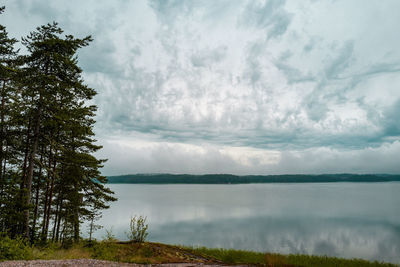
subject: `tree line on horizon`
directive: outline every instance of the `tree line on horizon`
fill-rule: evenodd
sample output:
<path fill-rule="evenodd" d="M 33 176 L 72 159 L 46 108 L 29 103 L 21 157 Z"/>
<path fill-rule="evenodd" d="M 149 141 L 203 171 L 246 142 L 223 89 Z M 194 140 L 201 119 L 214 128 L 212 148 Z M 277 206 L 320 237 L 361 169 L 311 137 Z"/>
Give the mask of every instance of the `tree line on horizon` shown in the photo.
<path fill-rule="evenodd" d="M 129 174 L 131 175 L 108 176 L 108 183 L 113 184 L 166 184 L 235 184 L 258 183 L 310 183 L 333 182 L 381 182 L 400 181 L 400 175 L 378 174 L 321 174 L 317 175 L 297 174 L 267 175 L 243 175 L 221 174 L 206 174 L 202 175 L 180 174 Z"/>
<path fill-rule="evenodd" d="M 96 158 L 93 153 L 102 147 L 95 144 L 93 128 L 96 106 L 88 104 L 97 92 L 83 83 L 82 70 L 78 65 L 77 52 L 80 48 L 87 47 L 92 40 L 91 36 L 80 39 L 70 35 L 63 36 L 63 31 L 56 22 L 38 27 L 27 36 L 22 38 L 21 44 L 26 48 L 26 54 L 21 54 L 15 47 L 18 41 L 9 37 L 5 26 L 0 24 L 0 234 L 13 238 L 22 236 L 31 242 L 52 240 L 57 241 L 78 241 L 80 237 L 80 224 L 85 220 L 92 220 L 97 217 L 101 209 L 108 208 L 107 202 L 116 200 L 113 196 L 113 192 L 103 185 L 107 180 L 99 171 L 105 160 Z M 0 7 L 0 14 L 4 12 L 5 7 Z"/>

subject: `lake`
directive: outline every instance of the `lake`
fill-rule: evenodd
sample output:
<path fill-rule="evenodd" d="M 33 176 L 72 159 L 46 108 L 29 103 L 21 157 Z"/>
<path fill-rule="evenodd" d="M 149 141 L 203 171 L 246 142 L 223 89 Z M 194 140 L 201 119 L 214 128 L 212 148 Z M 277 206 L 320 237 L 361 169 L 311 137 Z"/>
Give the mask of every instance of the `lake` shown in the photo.
<path fill-rule="evenodd" d="M 205 185 L 188 185 L 112 184 L 108 185 L 116 194 L 118 201 L 111 204 L 111 208 L 103 212 L 103 217 L 97 222 L 105 227 L 94 234 L 98 239 L 105 236 L 105 229 L 111 228 L 118 239 L 125 240 L 131 215 L 145 215 L 149 224 L 149 241 L 175 244 L 252 250 L 265 252 L 313 254 L 384 261 L 400 263 L 400 181 L 387 183 L 319 183 L 273 184 Z"/>

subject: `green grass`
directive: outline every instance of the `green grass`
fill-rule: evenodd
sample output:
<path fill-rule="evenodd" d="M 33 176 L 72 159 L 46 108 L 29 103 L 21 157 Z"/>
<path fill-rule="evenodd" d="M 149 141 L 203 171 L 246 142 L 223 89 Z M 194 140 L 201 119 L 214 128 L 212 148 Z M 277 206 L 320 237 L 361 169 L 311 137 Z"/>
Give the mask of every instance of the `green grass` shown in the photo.
<path fill-rule="evenodd" d="M 187 248 L 205 257 L 211 257 L 227 264 L 250 264 L 274 267 L 285 266 L 320 267 L 395 267 L 400 265 L 386 263 L 374 262 L 358 259 L 345 259 L 332 257 L 320 256 L 296 255 L 286 255 L 266 253 L 248 251 L 238 250 L 216 249 L 201 247 L 199 248 Z"/>
<path fill-rule="evenodd" d="M 193 253 L 198 254 L 204 257 L 210 257 L 218 260 L 228 264 L 238 264 L 242 263 L 253 264 L 266 264 L 265 257 L 265 253 L 247 251 L 239 250 L 231 250 L 215 248 L 208 248 L 204 247 L 196 248 L 190 248 L 186 247 L 186 249 L 190 249 Z"/>
<path fill-rule="evenodd" d="M 400 266 L 395 264 L 375 262 L 370 262 L 365 260 L 357 259 L 346 259 L 330 257 L 317 256 L 299 255 L 289 255 L 285 257 L 287 263 L 300 266 L 304 266 L 317 267 L 321 266 L 326 267 L 362 267 L 389 267 Z"/>

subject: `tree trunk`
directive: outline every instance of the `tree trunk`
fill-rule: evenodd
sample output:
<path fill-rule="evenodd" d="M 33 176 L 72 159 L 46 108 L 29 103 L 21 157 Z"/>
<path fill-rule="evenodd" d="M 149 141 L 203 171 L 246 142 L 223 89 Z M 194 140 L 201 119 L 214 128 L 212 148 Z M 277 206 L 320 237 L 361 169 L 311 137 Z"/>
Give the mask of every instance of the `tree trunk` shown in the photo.
<path fill-rule="evenodd" d="M 91 219 L 90 223 L 89 236 L 89 244 L 92 240 L 93 227 L 94 223 L 94 215 Z"/>
<path fill-rule="evenodd" d="M 28 160 L 29 153 L 30 139 L 31 124 L 31 120 L 29 117 L 28 124 L 28 125 L 26 133 L 26 140 L 24 156 L 24 160 L 22 168 L 22 177 L 21 184 L 20 188 L 22 189 L 25 187 L 26 183 L 27 164 Z"/>
<path fill-rule="evenodd" d="M 47 212 L 49 204 L 49 196 L 50 190 L 51 172 L 50 172 L 52 161 L 51 163 L 52 157 L 52 149 L 51 145 L 49 149 L 48 164 L 47 173 L 46 184 L 45 199 L 43 216 L 42 227 L 42 234 L 41 238 L 44 242 L 47 238 L 47 233 L 46 229 L 47 217 L 48 212 Z"/>
<path fill-rule="evenodd" d="M 3 189 L 3 159 L 4 161 L 3 145 L 5 140 L 4 127 L 4 123 L 5 103 L 5 86 L 6 82 L 4 80 L 3 83 L 1 94 L 1 103 L 0 126 L 0 185 L 2 186 L 0 189 L 2 193 Z"/>
<path fill-rule="evenodd" d="M 42 235 L 41 239 L 44 240 L 45 240 L 45 226 L 47 213 L 48 203 L 48 196 L 49 192 L 50 180 L 49 173 L 48 176 L 46 180 L 46 186 L 45 197 L 44 210 L 43 214 L 42 229 Z"/>
<path fill-rule="evenodd" d="M 57 199 L 56 209 L 54 221 L 52 233 L 52 240 L 53 242 L 55 238 L 55 234 L 57 222 L 59 214 L 60 202 L 60 198 Z"/>
<path fill-rule="evenodd" d="M 39 201 L 40 187 L 41 183 L 42 165 L 44 149 L 42 149 L 42 151 L 40 159 L 41 164 L 40 165 L 37 181 L 36 188 L 35 202 L 34 213 L 32 229 L 31 234 L 31 240 L 34 240 L 36 230 L 36 226 L 38 211 Z"/>
<path fill-rule="evenodd" d="M 74 242 L 79 242 L 80 234 L 80 227 L 79 220 L 78 207 L 79 206 L 75 207 L 75 212 L 74 219 L 73 224 L 74 222 Z"/>
<path fill-rule="evenodd" d="M 62 211 L 63 199 L 61 199 L 60 207 L 59 211 L 58 220 L 56 223 L 57 224 L 56 231 L 56 240 L 54 241 L 58 242 L 59 238 L 61 219 L 62 219 L 61 212 Z"/>
<path fill-rule="evenodd" d="M 53 166 L 51 178 L 51 184 L 50 188 L 48 205 L 47 212 L 45 232 L 47 235 L 48 231 L 49 225 L 51 213 L 51 210 L 53 195 L 54 188 L 55 176 L 56 163 L 55 154 L 58 152 L 56 151 L 53 155 Z"/>
<path fill-rule="evenodd" d="M 41 119 L 42 105 L 41 107 L 42 98 L 42 94 L 40 94 L 39 101 L 38 109 L 35 118 L 34 130 L 33 145 L 31 152 L 29 155 L 29 163 L 27 175 L 26 180 L 26 193 L 25 198 L 26 196 L 25 202 L 26 206 L 24 212 L 24 229 L 25 235 L 29 240 L 29 229 L 30 211 L 29 207 L 31 199 L 31 190 L 33 174 L 34 166 L 34 161 L 37 150 L 39 138 L 39 132 Z"/>

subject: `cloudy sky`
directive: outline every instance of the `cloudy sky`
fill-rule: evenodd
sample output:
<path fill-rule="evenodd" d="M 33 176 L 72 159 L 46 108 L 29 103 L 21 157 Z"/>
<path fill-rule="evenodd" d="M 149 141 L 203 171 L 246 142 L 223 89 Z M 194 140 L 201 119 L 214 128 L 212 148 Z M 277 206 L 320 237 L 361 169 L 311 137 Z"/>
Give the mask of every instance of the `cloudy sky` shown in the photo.
<path fill-rule="evenodd" d="M 95 40 L 79 52 L 79 64 L 83 69 L 86 83 L 98 91 L 95 102 L 99 107 L 95 129 L 99 143 L 105 147 L 97 156 L 109 159 L 102 172 L 106 175 L 152 172 L 189 173 L 276 174 L 285 173 L 400 173 L 400 53 L 399 17 L 400 1 L 396 0 L 287 0 L 250 1 L 228 0 L 96 1 L 2 0 L 0 5 L 6 5 L 6 12 L 0 18 L 0 23 L 6 26 L 10 35 L 19 39 L 42 24 L 57 21 L 66 33 L 80 38 L 91 34 Z"/>

